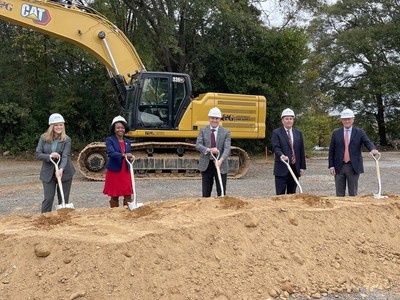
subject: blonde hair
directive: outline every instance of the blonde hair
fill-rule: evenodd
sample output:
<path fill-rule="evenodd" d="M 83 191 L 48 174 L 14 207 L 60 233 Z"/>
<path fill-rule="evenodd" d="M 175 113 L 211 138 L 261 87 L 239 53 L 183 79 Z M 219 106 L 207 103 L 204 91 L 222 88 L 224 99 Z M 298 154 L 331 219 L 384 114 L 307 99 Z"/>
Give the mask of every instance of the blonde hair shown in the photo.
<path fill-rule="evenodd" d="M 44 136 L 45 141 L 48 143 L 53 143 L 51 142 L 55 139 L 54 128 L 54 124 L 51 124 L 48 128 L 46 132 L 43 134 Z M 67 137 L 65 130 L 65 124 L 64 126 L 60 136 L 57 139 L 60 141 L 64 141 L 68 138 Z"/>

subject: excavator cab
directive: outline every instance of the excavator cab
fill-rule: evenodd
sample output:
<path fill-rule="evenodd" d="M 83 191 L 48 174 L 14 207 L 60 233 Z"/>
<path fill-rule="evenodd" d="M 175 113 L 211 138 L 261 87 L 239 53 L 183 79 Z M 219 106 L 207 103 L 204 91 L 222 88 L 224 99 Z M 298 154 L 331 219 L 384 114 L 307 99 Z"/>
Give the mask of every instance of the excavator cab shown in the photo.
<path fill-rule="evenodd" d="M 232 139 L 259 139 L 265 137 L 266 101 L 265 97 L 260 95 L 246 95 L 212 92 L 203 93 L 192 99 L 192 89 L 189 75 L 180 73 L 148 72 L 131 42 L 119 29 L 102 15 L 86 5 L 85 0 L 60 0 L 52 1 L 30 0 L 7 0 L 0 11 L 0 19 L 67 41 L 87 51 L 99 60 L 106 68 L 121 106 L 121 108 L 131 130 L 125 135 L 133 140 L 132 149 L 135 159 L 135 170 L 141 174 L 156 176 L 168 173 L 178 176 L 196 176 L 199 155 L 194 142 L 201 127 L 208 125 L 208 111 L 217 105 L 223 113 L 223 126 L 230 130 Z M 103 180 L 107 161 L 106 147 L 104 142 L 92 142 L 80 152 L 78 159 L 78 167 L 85 177 L 94 180 Z M 238 178 L 244 175 L 248 168 L 248 154 L 242 149 L 232 146 L 229 161 L 229 175 Z"/>
<path fill-rule="evenodd" d="M 128 95 L 125 107 L 125 113 L 128 124 L 131 130 L 144 129 L 159 129 L 163 130 L 176 129 L 187 107 L 190 103 L 191 85 L 189 76 L 185 74 L 175 73 L 143 72 L 138 75 L 137 79 L 133 84 L 133 91 Z"/>

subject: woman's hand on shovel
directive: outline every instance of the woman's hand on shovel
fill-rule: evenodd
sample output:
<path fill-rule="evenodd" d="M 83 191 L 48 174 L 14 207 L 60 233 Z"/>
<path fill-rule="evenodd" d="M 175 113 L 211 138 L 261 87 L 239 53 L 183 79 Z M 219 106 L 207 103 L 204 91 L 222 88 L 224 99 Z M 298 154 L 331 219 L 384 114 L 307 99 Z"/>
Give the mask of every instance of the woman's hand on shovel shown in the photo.
<path fill-rule="evenodd" d="M 55 160 L 56 162 L 59 158 L 60 160 L 60 154 L 56 152 L 52 152 L 50 155 L 50 159 L 58 159 L 56 160 Z"/>
<path fill-rule="evenodd" d="M 127 153 L 123 154 L 123 157 L 125 157 L 129 160 L 131 160 L 133 156 L 131 153 Z"/>

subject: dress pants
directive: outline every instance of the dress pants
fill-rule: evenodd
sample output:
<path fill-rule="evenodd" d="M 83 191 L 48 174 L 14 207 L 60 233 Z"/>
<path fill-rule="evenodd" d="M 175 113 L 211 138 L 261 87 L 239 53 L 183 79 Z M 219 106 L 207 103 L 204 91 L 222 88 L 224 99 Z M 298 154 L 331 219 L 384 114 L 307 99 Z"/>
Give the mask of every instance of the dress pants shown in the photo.
<path fill-rule="evenodd" d="M 217 194 L 220 197 L 222 193 L 218 177 L 217 171 L 215 165 L 214 160 L 210 160 L 210 162 L 207 168 L 203 173 L 202 171 L 202 196 L 205 197 L 210 197 L 211 195 L 212 190 L 214 181 L 215 179 Z M 226 192 L 227 174 L 221 174 L 222 183 L 224 191 L 224 195 Z"/>
<path fill-rule="evenodd" d="M 348 163 L 344 163 L 339 173 L 335 175 L 336 196 L 340 197 L 344 197 L 345 195 L 346 187 L 346 183 L 347 181 L 348 192 L 349 196 L 356 196 L 358 191 L 358 184 L 359 174 L 355 173 L 350 162 Z"/>
<path fill-rule="evenodd" d="M 285 176 L 275 176 L 275 183 L 276 195 L 289 194 L 296 194 L 297 184 L 290 173 L 290 172 Z M 296 170 L 294 165 L 290 164 L 290 166 L 295 174 L 297 179 L 299 178 L 299 177 Z"/>
<path fill-rule="evenodd" d="M 62 198 L 58 187 L 58 183 L 56 178 L 54 174 L 52 178 L 49 183 L 43 182 L 42 181 L 44 192 L 44 199 L 42 203 L 41 212 L 43 213 L 47 212 L 51 212 L 52 210 L 53 203 L 56 189 L 57 188 L 58 205 L 62 203 Z M 64 194 L 65 203 L 67 204 L 69 200 L 69 196 L 71 188 L 72 182 L 72 177 L 71 179 L 66 181 L 62 181 L 62 186 Z"/>

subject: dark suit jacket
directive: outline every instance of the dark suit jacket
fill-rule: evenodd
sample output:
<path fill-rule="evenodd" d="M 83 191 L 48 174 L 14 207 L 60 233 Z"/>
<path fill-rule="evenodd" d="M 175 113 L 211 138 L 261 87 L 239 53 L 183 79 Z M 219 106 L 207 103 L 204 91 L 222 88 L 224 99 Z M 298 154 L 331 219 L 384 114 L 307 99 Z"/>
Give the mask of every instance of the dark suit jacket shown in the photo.
<path fill-rule="evenodd" d="M 211 130 L 209 125 L 202 128 L 201 129 L 197 137 L 196 144 L 196 148 L 200 153 L 200 158 L 198 168 L 203 173 L 207 168 L 209 164 L 210 160 L 210 153 L 205 154 L 207 148 L 211 148 Z M 231 140 L 230 131 L 226 129 L 221 126 L 218 127 L 216 146 L 220 153 L 220 158 L 223 158 L 224 160 L 220 168 L 221 174 L 226 174 L 228 171 L 228 158 L 230 154 L 231 146 Z"/>
<path fill-rule="evenodd" d="M 361 150 L 363 145 L 370 151 L 375 149 L 375 145 L 371 142 L 365 132 L 361 129 L 353 126 L 351 133 L 349 147 L 349 151 L 351 164 L 355 172 L 359 174 L 364 172 L 363 166 L 363 162 Z M 331 141 L 329 149 L 329 168 L 334 167 L 337 174 L 340 172 L 343 165 L 344 151 L 345 146 L 344 139 L 344 128 L 340 128 L 334 130 L 332 134 Z"/>
<path fill-rule="evenodd" d="M 46 183 L 50 182 L 55 172 L 55 167 L 50 160 L 50 155 L 52 152 L 51 147 L 51 143 L 47 143 L 44 138 L 44 133 L 40 138 L 35 152 L 36 156 L 39 160 L 43 161 L 40 173 L 40 180 Z M 75 173 L 75 169 L 70 159 L 71 145 L 71 140 L 68 136 L 65 141 L 59 141 L 56 148 L 56 152 L 61 155 L 61 160 L 59 164 L 59 168 L 64 170 L 63 171 L 62 181 L 66 181 L 71 179 Z"/>
<path fill-rule="evenodd" d="M 286 156 L 291 157 L 291 149 L 290 147 L 287 133 L 283 126 L 278 128 L 273 131 L 271 140 L 272 142 L 272 148 L 275 155 L 274 174 L 276 176 L 287 176 L 289 171 L 286 165 L 282 162 L 280 158 L 282 154 Z M 296 159 L 295 167 L 298 175 L 300 175 L 300 169 L 306 170 L 306 162 L 305 157 L 304 142 L 302 132 L 294 128 L 292 128 L 293 137 L 294 143 L 293 142 Z"/>
<path fill-rule="evenodd" d="M 121 147 L 120 147 L 118 139 L 116 135 L 112 135 L 112 136 L 107 137 L 105 141 L 106 143 L 106 149 L 108 154 L 108 158 L 109 158 L 107 162 L 106 168 L 112 171 L 117 172 L 121 170 L 122 166 L 122 162 L 123 160 Z M 131 151 L 131 142 L 128 138 L 124 138 L 125 149 L 125 153 L 130 153 Z M 129 169 L 129 164 L 128 166 L 128 171 Z"/>

